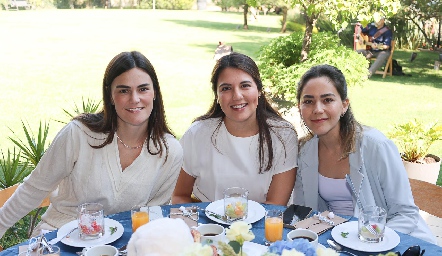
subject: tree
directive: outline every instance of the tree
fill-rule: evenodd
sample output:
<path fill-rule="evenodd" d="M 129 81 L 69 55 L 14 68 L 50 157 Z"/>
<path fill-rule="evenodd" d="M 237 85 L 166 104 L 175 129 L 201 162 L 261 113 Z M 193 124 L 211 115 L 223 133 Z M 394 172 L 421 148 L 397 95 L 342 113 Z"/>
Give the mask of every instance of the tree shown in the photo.
<path fill-rule="evenodd" d="M 441 32 L 440 25 L 442 21 L 442 2 L 437 0 L 401 0 L 402 7 L 398 14 L 398 18 L 413 23 L 416 27 L 422 34 L 426 42 L 432 47 L 433 43 L 429 37 L 425 27 L 427 22 L 434 20 L 433 24 L 439 23 L 438 31 L 438 39 L 437 46 L 440 47 L 440 34 Z"/>
<path fill-rule="evenodd" d="M 305 30 L 301 55 L 301 62 L 307 60 L 311 45 L 312 36 L 312 32 L 316 22 L 320 15 L 322 15 L 327 18 L 337 27 L 346 28 L 355 16 L 362 25 L 367 25 L 372 18 L 373 15 L 381 15 L 387 17 L 394 15 L 398 10 L 400 6 L 399 0 L 376 0 L 372 1 L 348 0 L 337 0 L 333 1 L 323 0 L 287 0 L 291 5 L 293 7 L 298 5 L 305 20 Z"/>

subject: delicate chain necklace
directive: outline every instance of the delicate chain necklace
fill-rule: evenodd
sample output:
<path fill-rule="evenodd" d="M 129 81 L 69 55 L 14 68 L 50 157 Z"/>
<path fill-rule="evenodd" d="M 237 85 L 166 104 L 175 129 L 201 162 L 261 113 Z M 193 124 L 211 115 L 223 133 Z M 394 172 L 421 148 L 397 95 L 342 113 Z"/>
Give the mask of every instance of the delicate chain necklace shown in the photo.
<path fill-rule="evenodd" d="M 116 136 L 119 141 L 125 148 L 132 149 L 137 149 L 141 148 L 144 144 L 144 142 L 140 145 L 134 147 L 126 145 L 121 139 L 116 132 Z"/>

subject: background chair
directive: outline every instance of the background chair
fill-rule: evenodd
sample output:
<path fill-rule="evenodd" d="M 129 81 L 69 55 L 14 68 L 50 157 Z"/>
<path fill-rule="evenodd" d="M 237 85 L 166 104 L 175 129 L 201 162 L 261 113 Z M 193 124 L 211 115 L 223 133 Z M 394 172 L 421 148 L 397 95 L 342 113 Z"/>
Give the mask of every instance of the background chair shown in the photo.
<path fill-rule="evenodd" d="M 376 69 L 375 74 L 382 74 L 384 79 L 386 76 L 387 75 L 392 76 L 393 74 L 393 62 L 392 62 L 395 45 L 395 40 L 392 40 L 391 43 L 391 53 L 387 61 L 383 70 L 377 70 Z M 376 58 L 371 58 L 370 61 L 371 62 L 376 60 Z"/>
<path fill-rule="evenodd" d="M 29 215 L 30 219 L 30 225 L 28 229 L 28 236 L 31 236 L 34 229 L 37 223 L 37 220 L 42 209 L 43 208 L 49 206 L 50 202 L 49 196 L 45 198 L 37 209 L 34 214 Z M 13 194 L 20 184 L 16 184 L 12 186 L 2 190 L 0 190 L 0 207 L 2 207 L 6 202 Z M 1 252 L 1 247 L 0 250 Z"/>

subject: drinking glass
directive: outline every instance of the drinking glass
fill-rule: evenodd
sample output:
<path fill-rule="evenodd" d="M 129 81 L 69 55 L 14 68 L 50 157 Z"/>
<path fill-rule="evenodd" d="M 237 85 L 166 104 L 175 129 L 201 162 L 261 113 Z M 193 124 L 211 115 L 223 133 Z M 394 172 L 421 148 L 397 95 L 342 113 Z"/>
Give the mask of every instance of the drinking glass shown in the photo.
<path fill-rule="evenodd" d="M 372 243 L 377 243 L 383 240 L 385 228 L 387 212 L 384 208 L 376 206 L 368 206 L 360 210 L 358 224 L 358 236 L 360 240 L 365 242 Z"/>
<path fill-rule="evenodd" d="M 79 235 L 80 239 L 84 240 L 88 240 L 97 239 L 103 236 L 105 231 L 104 224 L 104 216 L 103 205 L 98 203 L 86 203 L 78 206 L 77 210 L 78 214 L 78 225 Z"/>
<path fill-rule="evenodd" d="M 228 222 L 239 220 L 243 220 L 247 218 L 248 212 L 248 192 L 246 189 L 238 187 L 232 187 L 224 190 L 224 210 L 227 221 Z"/>
<path fill-rule="evenodd" d="M 137 205 L 133 207 L 132 207 L 131 211 L 132 227 L 133 232 L 134 232 L 141 226 L 149 222 L 149 207 L 145 205 Z"/>
<path fill-rule="evenodd" d="M 267 210 L 265 216 L 265 244 L 268 245 L 279 240 L 282 240 L 283 232 L 283 211 L 279 210 Z"/>
<path fill-rule="evenodd" d="M 60 254 L 60 248 L 57 246 L 52 245 L 51 248 L 51 250 L 47 250 L 49 249 L 45 246 L 43 246 L 37 250 L 37 256 L 59 256 Z"/>

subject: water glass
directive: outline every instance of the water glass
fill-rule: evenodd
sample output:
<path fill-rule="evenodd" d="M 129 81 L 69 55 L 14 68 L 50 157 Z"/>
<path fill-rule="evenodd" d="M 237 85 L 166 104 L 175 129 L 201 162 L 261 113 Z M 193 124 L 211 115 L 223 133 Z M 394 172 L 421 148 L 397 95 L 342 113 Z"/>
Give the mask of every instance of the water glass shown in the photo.
<path fill-rule="evenodd" d="M 78 225 L 79 235 L 80 239 L 84 240 L 88 240 L 97 239 L 103 236 L 105 231 L 104 220 L 104 216 L 103 205 L 96 203 L 86 203 L 78 206 L 77 210 L 78 214 Z"/>
<path fill-rule="evenodd" d="M 247 218 L 248 212 L 248 192 L 246 189 L 238 187 L 232 187 L 224 190 L 224 212 L 228 222 L 239 220 L 243 220 Z"/>
<path fill-rule="evenodd" d="M 358 224 L 358 236 L 361 241 L 371 243 L 377 243 L 383 240 L 385 228 L 387 212 L 384 208 L 376 206 L 368 206 L 360 210 Z"/>
<path fill-rule="evenodd" d="M 149 207 L 145 205 L 137 205 L 133 207 L 132 207 L 131 211 L 132 229 L 134 233 L 140 226 L 141 226 L 149 222 Z"/>
<path fill-rule="evenodd" d="M 282 240 L 283 232 L 283 211 L 279 210 L 267 210 L 265 216 L 265 244 L 268 245 L 271 243 L 281 240 Z"/>

